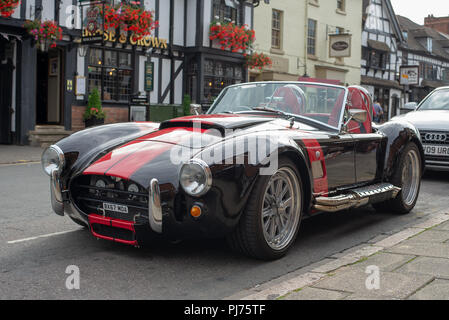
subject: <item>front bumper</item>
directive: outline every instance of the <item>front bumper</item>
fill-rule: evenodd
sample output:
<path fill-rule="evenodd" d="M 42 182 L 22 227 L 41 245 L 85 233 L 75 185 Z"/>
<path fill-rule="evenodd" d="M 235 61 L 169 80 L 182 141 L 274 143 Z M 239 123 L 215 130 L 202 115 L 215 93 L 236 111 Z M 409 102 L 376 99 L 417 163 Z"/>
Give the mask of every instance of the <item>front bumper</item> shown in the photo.
<path fill-rule="evenodd" d="M 112 216 L 107 213 L 85 212 L 76 205 L 68 190 L 62 190 L 58 176 L 51 177 L 51 198 L 53 210 L 59 215 L 67 215 L 76 220 L 84 222 L 89 228 L 95 237 L 136 246 L 159 235 L 169 239 L 179 239 L 203 237 L 221 237 L 231 232 L 238 222 L 239 215 L 229 216 L 225 211 L 221 198 L 221 192 L 210 190 L 203 198 L 199 199 L 173 194 L 167 198 L 167 193 L 162 198 L 158 180 L 152 178 L 148 191 L 148 208 L 144 216 L 138 214 L 133 218 L 122 219 L 118 216 Z M 204 209 L 201 218 L 194 218 L 190 216 L 189 211 L 192 206 L 199 204 Z"/>
<path fill-rule="evenodd" d="M 449 160 L 447 161 L 425 160 L 425 165 L 426 169 L 432 170 L 443 171 L 449 171 Z"/>

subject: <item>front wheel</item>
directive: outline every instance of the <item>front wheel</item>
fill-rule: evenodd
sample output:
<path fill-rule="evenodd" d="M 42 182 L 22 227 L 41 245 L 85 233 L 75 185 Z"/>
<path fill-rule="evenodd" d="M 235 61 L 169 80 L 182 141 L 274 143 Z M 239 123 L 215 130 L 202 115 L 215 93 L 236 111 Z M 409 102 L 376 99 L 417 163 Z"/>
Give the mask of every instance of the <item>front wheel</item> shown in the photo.
<path fill-rule="evenodd" d="M 373 204 L 374 208 L 379 211 L 392 211 L 396 213 L 403 214 L 410 212 L 416 204 L 420 189 L 422 170 L 422 161 L 420 152 L 415 143 L 411 142 L 406 145 L 406 146 L 399 160 L 399 164 L 397 170 L 393 175 L 391 182 L 392 184 L 401 188 L 401 190 L 395 198 L 382 203 Z"/>
<path fill-rule="evenodd" d="M 249 198 L 246 209 L 242 216 L 236 229 L 228 238 L 231 247 L 247 255 L 258 259 L 269 260 L 277 259 L 283 256 L 291 246 L 296 238 L 300 224 L 303 201 L 303 188 L 299 173 L 294 163 L 287 159 L 280 158 L 278 169 L 272 176 L 259 176 Z"/>

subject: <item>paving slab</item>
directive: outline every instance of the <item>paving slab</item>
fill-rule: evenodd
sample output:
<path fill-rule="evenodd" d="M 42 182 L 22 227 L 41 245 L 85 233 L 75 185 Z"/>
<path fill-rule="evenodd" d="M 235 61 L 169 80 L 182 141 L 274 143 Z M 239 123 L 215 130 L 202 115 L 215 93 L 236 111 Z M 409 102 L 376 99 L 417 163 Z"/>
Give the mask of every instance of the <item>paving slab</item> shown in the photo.
<path fill-rule="evenodd" d="M 334 276 L 329 276 L 311 286 L 317 288 L 339 291 L 352 292 L 362 295 L 379 296 L 379 297 L 388 296 L 404 299 L 434 279 L 434 277 L 429 275 L 413 274 L 401 274 L 393 272 L 385 272 L 381 271 L 379 275 L 380 277 L 379 282 L 380 284 L 379 289 L 368 289 L 366 285 L 366 281 L 371 274 L 366 274 L 364 269 L 353 266 L 339 269 Z"/>
<path fill-rule="evenodd" d="M 408 239 L 409 242 L 431 242 L 441 243 L 446 242 L 449 238 L 449 232 L 444 230 L 435 230 L 431 229 L 421 233 Z"/>
<path fill-rule="evenodd" d="M 445 222 L 439 225 L 434 227 L 434 228 L 431 229 L 434 230 L 442 230 L 449 231 L 449 221 Z"/>
<path fill-rule="evenodd" d="M 352 294 L 351 294 L 344 298 L 344 300 L 402 300 L 391 296 L 375 295 L 356 293 Z"/>
<path fill-rule="evenodd" d="M 422 288 L 408 298 L 414 300 L 449 300 L 449 280 L 440 279 L 436 279 L 430 283 L 426 286 Z"/>
<path fill-rule="evenodd" d="M 412 255 L 423 256 L 436 257 L 449 258 L 449 243 L 433 243 L 431 244 L 423 242 L 415 242 L 411 240 L 407 240 L 399 244 L 386 250 L 387 252 L 394 253 L 399 253 Z"/>
<path fill-rule="evenodd" d="M 449 259 L 444 258 L 426 257 L 418 257 L 410 262 L 404 265 L 395 271 L 401 273 L 415 273 L 432 275 L 438 278 L 445 278 L 449 279 Z"/>
<path fill-rule="evenodd" d="M 341 300 L 350 295 L 351 293 L 335 291 L 310 287 L 308 287 L 296 292 L 294 292 L 286 296 L 283 300 Z"/>
<path fill-rule="evenodd" d="M 378 267 L 380 271 L 390 272 L 400 267 L 416 257 L 417 256 L 411 255 L 398 254 L 383 252 L 379 252 L 362 261 L 352 265 L 357 268 L 361 268 L 365 271 L 368 266 L 374 265 Z"/>

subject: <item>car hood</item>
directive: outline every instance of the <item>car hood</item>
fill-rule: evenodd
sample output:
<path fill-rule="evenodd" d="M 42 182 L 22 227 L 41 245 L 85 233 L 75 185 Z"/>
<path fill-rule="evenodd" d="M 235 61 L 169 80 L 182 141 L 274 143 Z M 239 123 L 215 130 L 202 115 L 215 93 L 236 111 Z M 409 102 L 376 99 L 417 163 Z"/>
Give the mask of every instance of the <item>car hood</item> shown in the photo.
<path fill-rule="evenodd" d="M 411 112 L 393 118 L 392 120 L 400 119 L 405 120 L 411 123 L 420 130 L 439 130 L 443 131 L 449 129 L 449 110 L 419 110 Z"/>
<path fill-rule="evenodd" d="M 158 130 L 148 133 L 112 150 L 89 165 L 83 170 L 82 174 L 107 175 L 132 180 L 147 188 L 149 181 L 149 177 L 156 178 L 160 181 L 165 182 L 177 181 L 178 171 L 183 159 L 192 157 L 206 147 L 237 136 L 256 133 L 260 131 L 287 130 L 290 122 L 277 116 L 225 115 L 203 115 L 178 118 L 161 123 Z M 309 130 L 316 131 L 316 129 L 300 122 L 297 126 L 306 131 Z"/>

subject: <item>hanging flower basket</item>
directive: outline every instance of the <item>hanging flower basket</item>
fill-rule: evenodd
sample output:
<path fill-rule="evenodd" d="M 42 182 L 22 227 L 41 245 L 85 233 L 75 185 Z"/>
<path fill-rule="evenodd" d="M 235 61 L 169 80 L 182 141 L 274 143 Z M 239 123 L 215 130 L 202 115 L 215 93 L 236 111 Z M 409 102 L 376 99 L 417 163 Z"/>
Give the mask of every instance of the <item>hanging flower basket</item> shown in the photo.
<path fill-rule="evenodd" d="M 121 4 L 114 7 L 105 4 L 105 11 L 104 15 L 105 21 L 105 30 L 119 28 L 126 32 L 130 32 L 134 40 L 139 40 L 146 36 L 150 36 L 154 29 L 158 27 L 158 21 L 154 21 L 154 12 L 152 11 L 142 9 L 136 2 L 131 1 L 131 4 Z"/>
<path fill-rule="evenodd" d="M 266 54 L 254 52 L 253 54 L 247 56 L 247 65 L 249 69 L 253 69 L 257 68 L 260 70 L 265 67 L 269 67 L 272 66 L 272 61 L 270 57 L 265 55 Z"/>
<path fill-rule="evenodd" d="M 233 52 L 237 52 L 242 51 L 245 56 L 247 50 L 251 49 L 255 39 L 255 31 L 250 29 L 249 30 L 247 25 L 239 26 L 235 25 L 233 22 L 223 23 L 217 21 L 213 21 L 210 26 L 210 33 L 209 37 L 211 41 L 218 40 L 221 50 L 225 50 L 229 49 Z"/>
<path fill-rule="evenodd" d="M 20 0 L 0 0 L 0 16 L 3 17 L 9 17 L 14 13 L 15 9 L 19 6 L 20 2 Z"/>
<path fill-rule="evenodd" d="M 24 27 L 36 42 L 36 46 L 42 51 L 48 51 L 49 48 L 53 48 L 57 46 L 57 41 L 62 39 L 63 31 L 62 33 L 62 28 L 58 26 L 56 22 L 52 21 L 48 21 L 42 22 L 38 20 L 34 20 L 32 21 L 25 21 Z"/>

